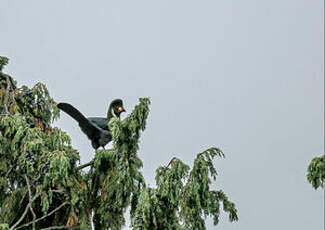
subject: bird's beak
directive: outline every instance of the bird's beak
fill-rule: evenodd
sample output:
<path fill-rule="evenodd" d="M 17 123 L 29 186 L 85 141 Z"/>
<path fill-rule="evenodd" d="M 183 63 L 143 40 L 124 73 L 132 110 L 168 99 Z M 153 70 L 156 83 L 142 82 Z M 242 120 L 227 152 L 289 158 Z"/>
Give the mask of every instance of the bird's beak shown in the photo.
<path fill-rule="evenodd" d="M 126 111 L 123 107 L 123 110 L 120 112 L 126 112 Z"/>

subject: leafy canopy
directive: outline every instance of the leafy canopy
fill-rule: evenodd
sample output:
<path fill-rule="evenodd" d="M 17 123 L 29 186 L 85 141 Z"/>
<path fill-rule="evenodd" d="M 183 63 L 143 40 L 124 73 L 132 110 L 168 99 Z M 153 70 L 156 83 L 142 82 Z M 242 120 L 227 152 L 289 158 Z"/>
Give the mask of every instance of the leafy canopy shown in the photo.
<path fill-rule="evenodd" d="M 77 166 L 80 158 L 78 151 L 72 147 L 70 138 L 63 130 L 52 126 L 53 121 L 59 118 L 59 111 L 54 100 L 50 95 L 45 85 L 39 82 L 32 88 L 25 86 L 19 87 L 12 77 L 2 72 L 3 67 L 8 63 L 8 59 L 0 56 L 0 195 L 0 229 L 91 229 L 91 221 L 97 229 L 121 229 L 125 223 L 124 213 L 129 206 L 133 229 L 205 229 L 205 218 L 209 216 L 213 217 L 215 226 L 218 224 L 221 206 L 228 215 L 230 221 L 237 221 L 237 212 L 234 203 L 230 202 L 222 190 L 211 190 L 210 185 L 217 175 L 216 170 L 213 165 L 213 157 L 225 157 L 219 148 L 211 148 L 197 155 L 192 169 L 179 159 L 173 158 L 168 166 L 161 166 L 156 171 L 156 188 L 148 187 L 141 172 L 142 162 L 138 155 L 140 133 L 145 130 L 149 110 L 150 100 L 146 98 L 140 98 L 139 103 L 127 118 L 123 120 L 112 118 L 109 125 L 113 138 L 113 149 L 95 151 L 94 160 L 86 164 Z M 90 167 L 88 171 L 83 169 Z"/>

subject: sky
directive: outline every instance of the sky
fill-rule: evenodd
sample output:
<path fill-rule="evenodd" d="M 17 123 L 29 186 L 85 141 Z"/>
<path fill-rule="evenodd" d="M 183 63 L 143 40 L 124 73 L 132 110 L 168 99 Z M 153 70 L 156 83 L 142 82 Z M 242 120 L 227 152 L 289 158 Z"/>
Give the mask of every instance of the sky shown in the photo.
<path fill-rule="evenodd" d="M 138 153 L 144 164 L 142 171 L 149 185 L 154 186 L 155 169 L 161 165 L 166 165 L 174 155 L 191 165 L 196 154 L 212 146 L 220 147 L 224 152 L 227 158 L 214 160 L 219 176 L 213 185 L 214 189 L 222 189 L 237 206 L 239 218 L 238 223 L 230 223 L 227 216 L 222 213 L 219 225 L 215 227 L 209 218 L 206 229 L 241 230 L 307 229 L 324 230 L 324 190 L 314 190 L 306 180 L 306 171 L 311 158 L 324 154 L 324 2 L 320 0 L 275 0 L 271 1 L 249 0 L 216 0 L 212 1 L 174 0 L 155 1 L 143 0 L 106 1 L 60 0 L 53 1 L 35 0 L 24 1 L 10 0 L 1 0 L 0 15 L 0 55 L 10 57 L 10 62 L 4 71 L 14 77 L 20 85 L 25 84 L 31 87 L 38 82 L 45 83 L 56 101 L 71 103 L 87 116 L 105 116 L 110 101 L 116 98 L 123 98 L 126 111 L 131 112 L 140 97 L 150 97 L 152 102 L 146 130 L 142 134 Z M 83 163 L 90 161 L 94 155 L 90 142 L 71 118 L 62 113 L 60 119 L 55 124 L 71 136 L 73 145 L 79 152 Z M 124 229 L 130 229 L 128 223 Z"/>

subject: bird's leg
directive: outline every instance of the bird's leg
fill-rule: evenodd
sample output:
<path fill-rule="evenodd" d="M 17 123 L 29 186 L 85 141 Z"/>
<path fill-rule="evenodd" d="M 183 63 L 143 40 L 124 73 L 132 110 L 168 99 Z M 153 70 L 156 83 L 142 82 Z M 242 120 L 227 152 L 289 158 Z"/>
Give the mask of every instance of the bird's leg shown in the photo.
<path fill-rule="evenodd" d="M 106 150 L 104 146 L 101 147 L 105 150 Z"/>

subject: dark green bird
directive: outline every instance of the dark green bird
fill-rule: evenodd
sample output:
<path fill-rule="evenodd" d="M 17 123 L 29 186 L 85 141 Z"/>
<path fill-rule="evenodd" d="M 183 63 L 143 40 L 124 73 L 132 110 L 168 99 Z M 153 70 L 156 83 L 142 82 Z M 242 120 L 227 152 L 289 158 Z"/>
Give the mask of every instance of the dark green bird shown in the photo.
<path fill-rule="evenodd" d="M 59 109 L 63 111 L 69 115 L 78 122 L 81 129 L 87 136 L 91 141 L 94 149 L 98 149 L 101 145 L 102 148 L 112 140 L 112 136 L 108 127 L 108 123 L 111 118 L 114 117 L 120 118 L 121 113 L 126 111 L 123 106 L 123 101 L 120 99 L 116 99 L 111 102 L 107 114 L 107 118 L 101 117 L 90 117 L 86 118 L 83 114 L 74 107 L 67 103 L 60 103 L 57 105 Z"/>

